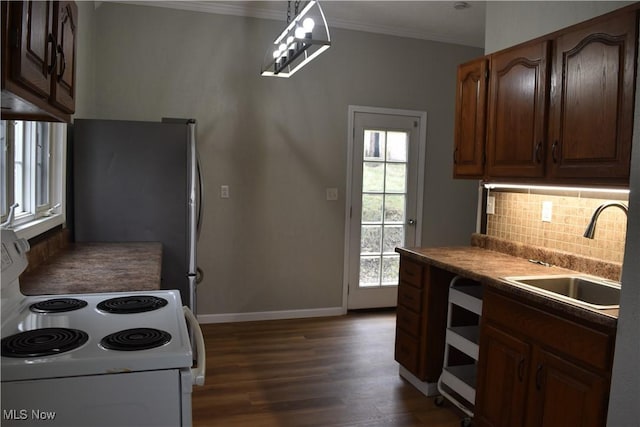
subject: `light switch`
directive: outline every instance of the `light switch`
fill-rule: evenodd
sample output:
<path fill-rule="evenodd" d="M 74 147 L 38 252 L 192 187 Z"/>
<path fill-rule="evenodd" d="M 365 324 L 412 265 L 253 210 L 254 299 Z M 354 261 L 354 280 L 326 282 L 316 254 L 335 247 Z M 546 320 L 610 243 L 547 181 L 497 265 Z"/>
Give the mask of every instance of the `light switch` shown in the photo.
<path fill-rule="evenodd" d="M 327 188 L 326 191 L 326 200 L 330 201 L 334 201 L 338 200 L 338 189 L 336 188 Z"/>
<path fill-rule="evenodd" d="M 225 199 L 230 197 L 229 194 L 229 186 L 227 185 L 221 185 L 220 190 L 220 198 L 224 198 Z"/>

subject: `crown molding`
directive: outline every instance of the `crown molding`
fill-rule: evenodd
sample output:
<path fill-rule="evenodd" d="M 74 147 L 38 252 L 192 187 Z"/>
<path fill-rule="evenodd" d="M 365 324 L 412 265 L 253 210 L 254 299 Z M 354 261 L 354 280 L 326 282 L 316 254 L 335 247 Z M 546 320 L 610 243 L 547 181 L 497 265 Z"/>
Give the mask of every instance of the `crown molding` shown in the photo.
<path fill-rule="evenodd" d="M 286 22 L 286 9 L 280 12 L 272 9 L 253 7 L 249 8 L 240 3 L 236 4 L 207 1 L 126 1 L 121 3 L 174 9 L 198 12 L 273 20 Z M 379 25 L 327 17 L 329 28 L 336 28 L 380 34 L 455 44 L 484 48 L 484 41 L 471 43 L 467 40 L 419 30 L 411 28 Z"/>
<path fill-rule="evenodd" d="M 211 1 L 181 1 L 116 1 L 119 3 L 158 7 L 199 12 L 257 18 L 263 19 L 280 20 L 285 21 L 286 17 L 285 10 L 281 11 L 276 11 L 272 9 L 249 7 L 239 4 L 222 3 Z"/>
<path fill-rule="evenodd" d="M 484 41 L 481 43 L 476 42 L 472 44 L 466 39 L 452 37 L 420 30 L 413 28 L 399 27 L 369 24 L 362 22 L 350 21 L 332 18 L 327 18 L 329 27 L 380 34 L 401 37 L 418 39 L 439 42 L 484 48 Z"/>

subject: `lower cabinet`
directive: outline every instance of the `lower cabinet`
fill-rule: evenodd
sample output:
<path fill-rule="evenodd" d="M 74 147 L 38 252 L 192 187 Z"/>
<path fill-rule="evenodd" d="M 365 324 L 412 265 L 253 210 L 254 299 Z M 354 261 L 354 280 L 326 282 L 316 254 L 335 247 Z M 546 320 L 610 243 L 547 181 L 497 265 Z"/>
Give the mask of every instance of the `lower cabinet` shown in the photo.
<path fill-rule="evenodd" d="M 508 297 L 489 291 L 485 293 L 480 342 L 479 369 L 475 414 L 475 426 L 509 427 L 530 426 L 596 427 L 605 425 L 612 363 L 615 332 L 589 327 L 555 315 Z"/>
<path fill-rule="evenodd" d="M 525 426 L 567 426 L 598 427 L 606 424 L 606 413 L 608 398 L 609 378 L 570 362 L 566 361 L 563 357 L 536 347 L 530 370 L 535 391 L 530 395 Z"/>
<path fill-rule="evenodd" d="M 398 300 L 396 326 L 395 360 L 421 381 L 432 383 L 437 382 L 443 367 L 447 308 L 448 284 L 455 274 L 412 260 L 401 254 L 398 293 Z"/>
<path fill-rule="evenodd" d="M 529 371 L 525 365 L 530 356 L 531 346 L 507 333 L 484 322 L 481 329 L 479 364 L 479 375 L 476 393 L 475 421 L 477 426 L 522 426 L 524 419 L 526 392 Z"/>

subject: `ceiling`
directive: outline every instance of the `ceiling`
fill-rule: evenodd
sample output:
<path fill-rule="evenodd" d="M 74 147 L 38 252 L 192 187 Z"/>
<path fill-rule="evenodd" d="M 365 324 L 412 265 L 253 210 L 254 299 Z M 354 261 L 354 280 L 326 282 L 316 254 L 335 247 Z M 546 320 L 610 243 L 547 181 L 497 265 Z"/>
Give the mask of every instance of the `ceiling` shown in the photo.
<path fill-rule="evenodd" d="M 462 9 L 453 8 L 455 4 L 464 2 L 444 1 L 340 1 L 322 0 L 321 4 L 330 28 L 340 28 L 459 44 L 484 48 L 485 12 L 485 1 L 467 1 L 469 7 Z M 287 1 L 157 1 L 127 2 L 194 11 L 270 19 L 286 21 Z"/>

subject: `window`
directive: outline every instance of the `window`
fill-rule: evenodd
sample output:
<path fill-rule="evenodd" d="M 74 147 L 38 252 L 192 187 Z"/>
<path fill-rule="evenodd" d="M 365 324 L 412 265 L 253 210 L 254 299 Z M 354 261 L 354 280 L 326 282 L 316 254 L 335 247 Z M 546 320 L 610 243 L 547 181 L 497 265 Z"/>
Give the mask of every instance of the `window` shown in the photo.
<path fill-rule="evenodd" d="M 13 227 L 21 237 L 30 238 L 64 222 L 64 210 L 60 209 L 64 204 L 64 174 L 66 145 L 65 140 L 66 125 L 56 123 L 3 120 L 0 126 L 0 136 L 2 147 L 0 163 L 2 179 L 2 185 L 0 189 L 2 222 L 6 222 L 11 212 L 11 207 L 15 205 Z"/>
<path fill-rule="evenodd" d="M 362 201 L 360 272 L 360 287 L 381 286 L 398 286 L 399 256 L 394 250 L 404 245 L 405 238 L 408 148 L 410 136 L 408 132 L 364 129 Z"/>

